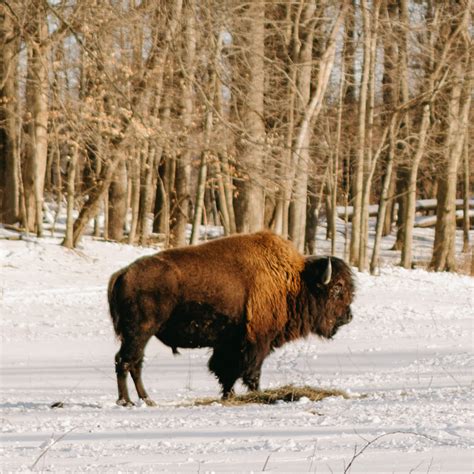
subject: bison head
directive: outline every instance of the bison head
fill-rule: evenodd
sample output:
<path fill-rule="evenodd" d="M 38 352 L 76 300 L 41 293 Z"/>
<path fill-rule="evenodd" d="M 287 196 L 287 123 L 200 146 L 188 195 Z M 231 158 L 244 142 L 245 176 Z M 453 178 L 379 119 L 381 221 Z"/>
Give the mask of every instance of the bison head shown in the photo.
<path fill-rule="evenodd" d="M 336 257 L 306 257 L 305 266 L 302 276 L 308 293 L 308 306 L 312 332 L 324 338 L 332 338 L 336 333 L 339 327 L 352 321 L 352 314 L 350 306 L 353 300 L 355 287 L 353 275 L 349 266 L 342 260 Z"/>

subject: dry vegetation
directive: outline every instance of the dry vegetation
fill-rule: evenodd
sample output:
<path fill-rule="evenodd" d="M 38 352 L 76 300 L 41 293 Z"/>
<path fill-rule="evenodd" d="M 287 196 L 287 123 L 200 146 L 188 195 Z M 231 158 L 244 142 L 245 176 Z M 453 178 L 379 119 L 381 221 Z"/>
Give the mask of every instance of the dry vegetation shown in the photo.
<path fill-rule="evenodd" d="M 248 392 L 247 394 L 235 395 L 227 399 L 213 398 L 203 398 L 192 401 L 191 404 L 197 406 L 205 406 L 215 404 L 220 404 L 226 406 L 238 406 L 250 404 L 274 404 L 278 402 L 295 402 L 304 397 L 312 401 L 319 401 L 328 397 L 342 397 L 346 399 L 350 398 L 348 394 L 342 390 L 332 389 L 324 389 L 307 386 L 300 387 L 291 385 L 259 391 Z"/>

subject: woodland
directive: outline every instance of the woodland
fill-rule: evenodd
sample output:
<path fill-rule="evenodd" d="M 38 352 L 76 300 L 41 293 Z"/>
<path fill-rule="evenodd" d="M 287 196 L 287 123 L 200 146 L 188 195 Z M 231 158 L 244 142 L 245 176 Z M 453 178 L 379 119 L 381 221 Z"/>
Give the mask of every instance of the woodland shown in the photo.
<path fill-rule="evenodd" d="M 442 1 L 430 0 L 266 0 L 0 0 L 0 223 L 42 236 L 47 209 L 67 215 L 64 246 L 76 248 L 87 229 L 97 238 L 147 246 L 156 240 L 166 247 L 198 243 L 200 225 L 221 226 L 225 235 L 267 228 L 292 240 L 300 252 L 313 253 L 317 223 L 324 217 L 333 254 L 337 239 L 345 239 L 345 258 L 361 271 L 375 271 L 379 264 L 382 237 L 395 232 L 401 267 L 413 267 L 413 235 L 418 200 L 430 199 L 435 203 L 427 210 L 436 216 L 430 269 L 452 272 L 456 267 L 455 231 L 463 229 L 465 253 L 471 251 L 469 207 L 472 202 L 472 96 L 473 72 L 471 0 Z M 376 221 L 369 247 L 369 216 Z M 343 221 L 348 231 L 342 236 L 337 230 L 337 223 Z"/>

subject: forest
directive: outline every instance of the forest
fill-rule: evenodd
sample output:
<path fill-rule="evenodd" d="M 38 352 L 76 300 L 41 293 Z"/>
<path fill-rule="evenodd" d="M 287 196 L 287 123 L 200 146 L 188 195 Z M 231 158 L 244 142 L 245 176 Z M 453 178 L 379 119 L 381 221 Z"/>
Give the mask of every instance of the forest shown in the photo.
<path fill-rule="evenodd" d="M 301 0 L 273 1 L 202 0 L 0 0 L 0 223 L 42 236 L 46 211 L 67 215 L 64 245 L 74 249 L 88 228 L 96 238 L 145 245 L 157 240 L 166 247 L 198 242 L 200 225 L 221 226 L 225 235 L 267 228 L 292 240 L 299 251 L 313 254 L 317 222 L 325 219 L 333 254 L 337 239 L 344 239 L 345 258 L 361 271 L 375 271 L 379 264 L 382 237 L 396 232 L 395 248 L 401 251 L 400 266 L 413 267 L 413 232 L 419 199 L 432 199 L 435 226 L 432 256 L 428 266 L 435 271 L 456 270 L 455 229 L 463 228 L 464 252 L 472 251 L 469 234 L 472 211 L 472 95 L 473 73 L 471 1 L 401 0 Z M 369 212 L 377 220 L 369 247 Z M 348 231 L 342 236 L 335 224 L 343 220 Z"/>

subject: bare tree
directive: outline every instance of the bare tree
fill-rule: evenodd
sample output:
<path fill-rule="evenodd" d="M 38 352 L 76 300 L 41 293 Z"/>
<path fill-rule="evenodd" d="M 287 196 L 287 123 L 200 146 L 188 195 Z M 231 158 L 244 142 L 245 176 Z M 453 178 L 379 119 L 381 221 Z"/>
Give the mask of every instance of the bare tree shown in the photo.
<path fill-rule="evenodd" d="M 0 154 L 3 158 L 0 163 L 0 220 L 11 224 L 18 221 L 20 212 L 20 183 L 19 179 L 20 161 L 18 141 L 19 137 L 18 90 L 18 63 L 20 43 L 19 31 L 11 17 L 12 13 L 6 6 L 0 4 Z"/>
<path fill-rule="evenodd" d="M 434 13 L 430 30 L 431 32 L 429 43 L 430 47 L 429 51 L 431 56 L 428 62 L 428 67 L 431 71 L 426 79 L 425 96 L 422 106 L 422 115 L 419 129 L 417 146 L 415 155 L 411 164 L 407 197 L 401 265 L 406 268 L 410 268 L 412 264 L 412 238 L 415 215 L 417 176 L 421 160 L 425 153 L 425 148 L 428 130 L 430 123 L 430 118 L 432 103 L 443 84 L 446 78 L 447 72 L 446 65 L 454 43 L 457 39 L 463 28 L 465 19 L 460 22 L 457 26 L 447 34 L 447 37 L 440 37 L 436 43 L 432 38 L 432 32 L 439 30 L 440 15 L 443 13 L 439 8 Z M 439 55 L 435 57 L 437 47 L 441 47 Z M 454 97 L 453 104 L 456 99 Z"/>
<path fill-rule="evenodd" d="M 444 142 L 446 152 L 442 161 L 437 194 L 437 215 L 433 253 L 430 267 L 437 271 L 452 271 L 456 269 L 455 248 L 456 214 L 456 191 L 458 166 L 461 161 L 468 123 L 472 91 L 472 64 L 469 34 L 469 22 L 471 6 L 470 0 L 466 0 L 457 5 L 452 5 L 452 22 L 451 31 L 461 33 L 456 38 L 453 45 L 454 55 L 451 66 L 452 70 L 451 82 L 448 88 L 447 112 L 444 116 L 446 123 Z"/>
<path fill-rule="evenodd" d="M 234 92 L 239 103 L 236 109 L 236 116 L 240 119 L 241 127 L 237 144 L 241 177 L 237 184 L 239 190 L 236 202 L 237 206 L 236 221 L 238 232 L 250 232 L 261 230 L 264 224 L 264 196 L 263 169 L 265 157 L 265 125 L 263 121 L 264 113 L 264 26 L 265 4 L 264 0 L 257 0 L 242 7 L 236 13 L 235 45 L 240 52 L 238 64 L 238 82 L 234 82 Z"/>
<path fill-rule="evenodd" d="M 31 0 L 29 13 L 31 19 L 26 34 L 26 40 L 28 56 L 27 97 L 27 108 L 30 114 L 27 120 L 28 128 L 28 139 L 24 179 L 24 189 L 26 205 L 26 221 L 29 230 L 36 232 L 39 237 L 42 233 L 44 183 L 46 171 L 48 143 L 48 62 L 46 57 L 48 49 L 48 34 L 47 13 L 43 2 L 39 0 Z"/>
<path fill-rule="evenodd" d="M 298 94 L 302 99 L 303 107 L 300 111 L 300 119 L 295 136 L 294 143 L 292 148 L 290 173 L 292 186 L 291 200 L 293 205 L 290 209 L 289 222 L 289 236 L 294 241 L 295 245 L 300 251 L 304 251 L 304 246 L 306 218 L 306 198 L 302 201 L 300 193 L 304 191 L 304 196 L 306 196 L 307 186 L 307 152 L 311 137 L 311 126 L 319 115 L 334 62 L 336 49 L 336 39 L 347 9 L 348 4 L 344 3 L 339 11 L 330 31 L 324 52 L 319 60 L 317 78 L 317 86 L 312 94 L 308 95 L 305 91 L 309 86 L 307 80 L 311 79 L 303 73 L 300 78 L 298 90 Z"/>

